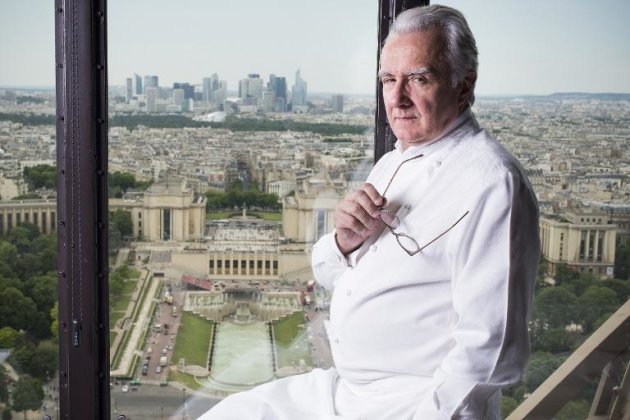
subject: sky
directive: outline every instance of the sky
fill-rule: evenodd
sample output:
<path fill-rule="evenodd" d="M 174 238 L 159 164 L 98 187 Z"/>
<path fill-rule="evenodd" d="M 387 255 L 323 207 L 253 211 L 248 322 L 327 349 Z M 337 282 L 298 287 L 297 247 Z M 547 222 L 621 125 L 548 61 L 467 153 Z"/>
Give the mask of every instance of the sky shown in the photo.
<path fill-rule="evenodd" d="M 142 75 L 159 75 L 160 86 L 172 86 L 173 82 L 201 83 L 201 79 L 215 73 L 228 82 L 228 90 L 238 90 L 238 80 L 257 72 L 266 81 L 271 73 L 286 77 L 289 87 L 294 83 L 296 70 L 300 69 L 310 92 L 372 94 L 375 86 L 378 0 L 269 0 L 265 1 L 185 0 L 108 0 L 108 72 L 110 85 L 124 85 L 125 79 L 135 73 Z M 630 26 L 626 23 L 630 15 L 630 0 L 442 0 L 441 3 L 458 8 L 464 13 L 477 40 L 480 66 L 476 92 L 480 95 L 547 94 L 558 92 L 630 92 Z M 54 86 L 54 3 L 48 0 L 0 0 L 0 86 Z"/>

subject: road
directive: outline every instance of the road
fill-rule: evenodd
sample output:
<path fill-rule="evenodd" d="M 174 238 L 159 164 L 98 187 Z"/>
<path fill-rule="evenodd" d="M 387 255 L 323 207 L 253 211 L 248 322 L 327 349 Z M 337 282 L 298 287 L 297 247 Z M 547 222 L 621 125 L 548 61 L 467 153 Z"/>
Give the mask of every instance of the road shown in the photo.
<path fill-rule="evenodd" d="M 162 386 L 146 385 L 137 386 L 137 391 L 122 392 L 122 385 L 117 385 L 111 391 L 111 418 L 114 419 L 123 414 L 130 420 L 179 419 L 187 410 L 189 420 L 196 418 L 220 401 L 220 400 L 210 398 L 201 393 L 196 393 L 192 395 L 189 391 L 185 392 L 177 386 Z M 183 407 L 184 397 L 186 401 L 186 411 Z"/>

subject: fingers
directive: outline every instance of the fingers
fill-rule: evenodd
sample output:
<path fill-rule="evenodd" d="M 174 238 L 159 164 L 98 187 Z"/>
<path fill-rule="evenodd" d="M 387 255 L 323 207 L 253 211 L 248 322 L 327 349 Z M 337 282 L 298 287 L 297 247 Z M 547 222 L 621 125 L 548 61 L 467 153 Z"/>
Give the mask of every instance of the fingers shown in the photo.
<path fill-rule="evenodd" d="M 369 236 L 369 231 L 377 227 L 379 222 L 378 215 L 380 208 L 384 203 L 384 199 L 376 189 L 370 184 L 365 184 L 357 190 L 347 195 L 346 198 L 339 203 L 335 213 L 335 224 L 337 229 L 349 229 L 355 233 L 364 237 Z"/>

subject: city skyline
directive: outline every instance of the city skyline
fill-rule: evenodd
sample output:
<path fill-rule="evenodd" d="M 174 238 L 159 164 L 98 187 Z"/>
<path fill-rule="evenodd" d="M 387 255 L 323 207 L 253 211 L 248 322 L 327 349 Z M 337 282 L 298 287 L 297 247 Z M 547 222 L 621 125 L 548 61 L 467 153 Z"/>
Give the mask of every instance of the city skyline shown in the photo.
<path fill-rule="evenodd" d="M 129 3 L 109 1 L 109 84 L 121 87 L 132 73 L 160 75 L 160 85 L 169 86 L 176 82 L 201 83 L 202 78 L 217 73 L 227 80 L 230 92 L 236 90 L 239 80 L 249 73 L 280 74 L 290 80 L 297 69 L 309 83 L 309 91 L 351 94 L 372 94 L 375 86 L 377 1 L 373 0 L 371 8 L 358 0 L 338 4 L 330 0 L 300 4 L 287 0 L 279 0 L 272 5 L 254 4 L 250 6 L 223 3 L 219 6 L 199 0 L 189 0 L 180 6 L 180 14 L 174 14 L 170 4 L 163 0 L 139 1 Z M 630 29 L 623 21 L 630 12 L 630 4 L 621 0 L 608 0 L 605 7 L 582 0 L 511 2 L 493 0 L 473 5 L 462 0 L 440 2 L 458 8 L 465 14 L 476 37 L 480 52 L 480 67 L 477 91 L 478 95 L 535 94 L 575 91 L 584 92 L 630 92 L 630 80 L 626 70 L 630 64 L 630 52 L 625 45 Z M 0 60 L 13 65 L 0 68 L 0 86 L 54 86 L 54 7 L 35 7 L 29 2 L 7 0 L 0 21 Z"/>

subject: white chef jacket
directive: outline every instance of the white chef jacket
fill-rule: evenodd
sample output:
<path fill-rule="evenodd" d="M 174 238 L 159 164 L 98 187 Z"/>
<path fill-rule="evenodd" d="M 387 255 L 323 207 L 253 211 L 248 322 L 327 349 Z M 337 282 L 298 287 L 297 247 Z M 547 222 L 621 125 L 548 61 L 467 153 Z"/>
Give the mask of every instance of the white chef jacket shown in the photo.
<path fill-rule="evenodd" d="M 424 155 L 401 165 L 386 194 L 388 210 L 397 214 L 401 225 L 395 230 L 413 237 L 421 247 L 438 238 L 415 256 L 410 256 L 400 247 L 394 235 L 383 226 L 346 259 L 337 248 L 333 233 L 324 236 L 314 245 L 312 258 L 313 270 L 318 282 L 333 291 L 330 311 L 329 336 L 336 369 L 320 370 L 272 382 L 227 398 L 201 419 L 253 419 L 280 420 L 359 419 L 363 420 L 500 419 L 500 388 L 518 382 L 529 353 L 527 322 L 539 257 L 538 210 L 535 197 L 523 170 L 515 158 L 481 129 L 468 108 L 439 138 L 427 144 L 412 146 L 403 151 L 399 143 L 375 165 L 367 180 L 382 194 L 400 163 L 419 154 Z"/>
<path fill-rule="evenodd" d="M 499 418 L 500 388 L 518 382 L 529 355 L 528 316 L 539 258 L 538 211 L 536 199 L 522 168 L 515 158 L 480 128 L 468 109 L 454 124 L 450 132 L 427 145 L 418 145 L 402 150 L 399 143 L 375 165 L 367 180 L 382 194 L 400 163 L 419 154 L 424 156 L 402 164 L 386 193 L 387 208 L 397 213 L 401 225 L 396 230 L 414 238 L 421 247 L 438 238 L 418 254 L 410 257 L 399 245 L 395 237 L 387 228 L 373 235 L 346 259 L 337 248 L 333 233 L 323 237 L 313 248 L 313 269 L 318 282 L 334 291 L 330 309 L 330 341 L 335 364 L 340 376 L 356 394 L 382 393 L 398 387 L 397 381 L 411 382 L 424 391 L 417 402 L 414 419 L 451 418 Z M 461 221 L 448 230 L 465 213 Z"/>

